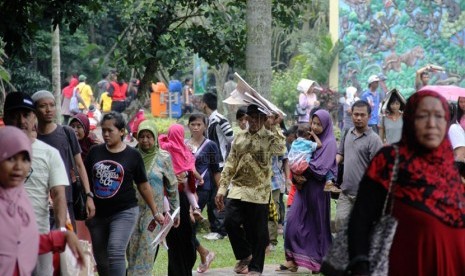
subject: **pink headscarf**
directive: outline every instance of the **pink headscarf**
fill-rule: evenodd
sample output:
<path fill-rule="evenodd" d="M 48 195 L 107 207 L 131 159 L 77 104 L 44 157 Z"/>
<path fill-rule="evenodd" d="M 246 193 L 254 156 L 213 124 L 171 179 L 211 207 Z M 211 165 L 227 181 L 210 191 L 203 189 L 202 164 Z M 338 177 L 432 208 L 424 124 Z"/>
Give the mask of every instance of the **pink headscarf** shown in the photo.
<path fill-rule="evenodd" d="M 179 124 L 174 124 L 169 127 L 167 135 L 159 135 L 159 143 L 161 148 L 169 152 L 172 158 L 173 169 L 176 174 L 187 171 L 193 171 L 195 167 L 195 159 L 193 154 L 187 147 L 184 142 L 184 127 Z"/>
<path fill-rule="evenodd" d="M 33 209 L 23 185 L 10 188 L 5 188 L 0 184 L 0 225 L 2 225 L 2 237 L 0 240 L 0 248 L 2 248 L 2 265 L 0 265 L 0 275 L 13 275 L 16 267 L 18 265 L 20 275 L 31 275 L 37 260 L 39 249 L 39 234 Z M 0 130 L 0 162 L 5 160 L 23 151 L 27 152 L 31 159 L 31 140 L 19 129 L 12 126 L 6 126 Z M 16 242 L 21 241 L 20 245 Z"/>

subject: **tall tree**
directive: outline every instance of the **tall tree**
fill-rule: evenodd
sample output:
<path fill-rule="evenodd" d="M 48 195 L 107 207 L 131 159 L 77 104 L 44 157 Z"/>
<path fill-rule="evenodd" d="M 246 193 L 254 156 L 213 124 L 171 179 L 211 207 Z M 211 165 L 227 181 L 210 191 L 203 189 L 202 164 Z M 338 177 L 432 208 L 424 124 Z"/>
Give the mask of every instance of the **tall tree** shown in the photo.
<path fill-rule="evenodd" d="M 56 114 L 58 121 L 61 121 L 61 79 L 60 74 L 61 70 L 60 61 L 60 32 L 59 25 L 55 26 L 57 27 L 52 28 L 52 67 L 52 82 L 53 94 L 55 95 L 57 111 Z"/>
<path fill-rule="evenodd" d="M 271 37 L 272 33 L 271 28 L 272 17 L 271 8 L 271 1 L 267 0 L 247 0 L 247 7 L 246 24 L 247 32 L 246 55 L 246 78 L 254 88 L 264 96 L 268 98 L 270 94 L 271 80 L 272 75 L 271 66 Z"/>

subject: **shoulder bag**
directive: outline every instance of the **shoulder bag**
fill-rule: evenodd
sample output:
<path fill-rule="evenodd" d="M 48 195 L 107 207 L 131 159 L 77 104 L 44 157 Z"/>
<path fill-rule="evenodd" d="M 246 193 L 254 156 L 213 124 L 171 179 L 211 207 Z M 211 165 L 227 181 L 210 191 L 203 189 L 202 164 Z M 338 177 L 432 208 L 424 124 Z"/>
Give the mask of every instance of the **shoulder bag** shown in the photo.
<path fill-rule="evenodd" d="M 392 215 L 394 200 L 394 196 L 391 194 L 393 186 L 397 179 L 399 158 L 398 147 L 394 146 L 396 156 L 390 181 L 382 212 L 382 216 L 374 226 L 372 232 L 370 243 L 370 247 L 368 256 L 369 262 L 370 275 L 380 276 L 383 275 L 388 275 L 389 261 L 389 254 L 398 222 Z M 324 275 L 335 276 L 339 276 L 348 275 L 347 268 L 349 264 L 348 241 L 348 225 L 349 219 L 348 217 L 333 241 L 332 245 L 324 259 L 320 270 Z M 390 208 L 389 213 L 385 213 L 390 199 Z"/>
<path fill-rule="evenodd" d="M 64 131 L 68 139 L 69 145 L 68 149 L 71 154 L 72 165 L 72 169 L 74 173 L 75 177 L 75 181 L 71 184 L 72 188 L 73 202 L 73 206 L 74 216 L 76 220 L 87 220 L 87 211 L 86 204 L 87 196 L 84 188 L 81 181 L 75 162 L 73 153 L 71 149 L 72 145 L 70 135 L 67 129 L 65 127 Z"/>

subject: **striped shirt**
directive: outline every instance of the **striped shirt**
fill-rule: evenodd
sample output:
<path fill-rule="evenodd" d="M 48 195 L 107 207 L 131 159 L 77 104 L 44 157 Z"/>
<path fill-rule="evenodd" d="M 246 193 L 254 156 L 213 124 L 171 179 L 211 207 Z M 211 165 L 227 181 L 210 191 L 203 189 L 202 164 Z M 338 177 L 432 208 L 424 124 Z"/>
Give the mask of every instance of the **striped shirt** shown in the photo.
<path fill-rule="evenodd" d="M 215 142 L 220 150 L 221 155 L 223 160 L 219 163 L 221 169 L 224 167 L 224 163 L 227 157 L 230 150 L 231 144 L 234 138 L 233 130 L 228 120 L 216 110 L 211 113 L 209 119 L 207 133 L 207 138 Z"/>

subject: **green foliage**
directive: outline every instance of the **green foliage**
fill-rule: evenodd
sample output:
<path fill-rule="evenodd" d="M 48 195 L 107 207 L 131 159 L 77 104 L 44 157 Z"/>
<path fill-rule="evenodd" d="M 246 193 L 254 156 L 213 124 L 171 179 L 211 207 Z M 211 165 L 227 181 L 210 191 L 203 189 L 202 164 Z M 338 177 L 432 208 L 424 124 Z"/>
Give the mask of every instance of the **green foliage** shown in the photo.
<path fill-rule="evenodd" d="M 305 56 L 305 68 L 304 72 L 312 79 L 323 85 L 328 84 L 329 78 L 329 74 L 333 63 L 338 53 L 343 49 L 343 45 L 337 41 L 334 45 L 331 38 L 329 35 L 321 35 L 315 40 L 303 43 L 299 49 L 301 53 Z"/>
<path fill-rule="evenodd" d="M 283 71 L 273 72 L 273 76 L 271 88 L 271 101 L 278 104 L 278 105 L 289 117 L 293 116 L 295 109 L 295 105 L 297 104 L 299 95 L 296 89 L 298 83 L 302 77 L 302 75 L 298 68 L 294 68 L 289 70 Z"/>
<path fill-rule="evenodd" d="M 100 0 L 37 0 L 33 1 L 0 1 L 0 8 L 0 34 L 2 34 L 6 43 L 6 52 L 15 54 L 22 53 L 27 53 L 28 49 L 27 46 L 32 42 L 36 32 L 46 26 L 44 29 L 51 31 L 51 27 L 61 24 L 68 25 L 73 32 L 81 25 L 89 20 L 90 16 L 89 11 L 96 11 L 101 7 Z"/>
<path fill-rule="evenodd" d="M 28 68 L 19 64 L 15 64 L 10 66 L 12 74 L 11 81 L 14 85 L 17 91 L 21 91 L 31 95 L 35 92 L 43 89 L 51 91 L 51 84 L 50 79 L 44 76 L 39 72 L 30 68 Z"/>
<path fill-rule="evenodd" d="M 154 118 L 150 112 L 146 110 L 145 114 L 145 118 L 149 120 L 153 120 L 155 122 L 157 129 L 160 134 L 166 134 L 168 130 L 168 129 L 172 124 L 176 123 L 176 120 L 175 119 L 163 118 Z"/>

